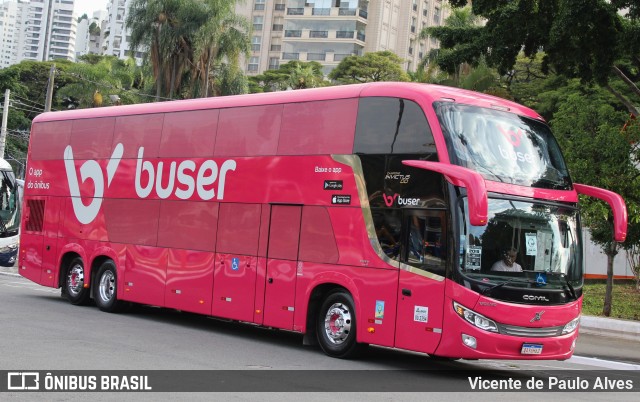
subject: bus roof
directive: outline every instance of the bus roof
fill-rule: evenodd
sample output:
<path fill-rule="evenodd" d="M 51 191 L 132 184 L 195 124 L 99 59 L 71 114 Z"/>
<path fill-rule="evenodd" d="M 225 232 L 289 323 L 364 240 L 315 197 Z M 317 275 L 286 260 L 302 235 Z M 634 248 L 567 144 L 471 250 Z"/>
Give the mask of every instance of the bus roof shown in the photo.
<path fill-rule="evenodd" d="M 108 117 L 154 113 L 178 112 L 183 111 L 291 103 L 363 97 L 377 97 L 381 96 L 400 97 L 415 100 L 419 98 L 429 103 L 440 100 L 454 101 L 459 103 L 507 110 L 517 114 L 541 120 L 541 116 L 531 109 L 513 102 L 497 97 L 476 92 L 451 87 L 429 84 L 390 82 L 373 83 L 336 86 L 301 90 L 274 92 L 256 94 L 214 97 L 141 104 L 82 109 L 58 112 L 49 112 L 41 114 L 34 119 L 33 123 L 48 121 L 53 121 Z"/>

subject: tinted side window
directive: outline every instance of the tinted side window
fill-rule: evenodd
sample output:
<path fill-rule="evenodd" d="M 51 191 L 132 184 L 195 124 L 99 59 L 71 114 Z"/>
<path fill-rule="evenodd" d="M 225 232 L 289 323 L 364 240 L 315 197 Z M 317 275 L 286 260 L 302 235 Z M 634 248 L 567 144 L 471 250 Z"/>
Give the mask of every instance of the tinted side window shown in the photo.
<path fill-rule="evenodd" d="M 416 103 L 405 99 L 379 97 L 361 98 L 359 104 L 354 153 L 365 154 L 427 154 L 436 152 L 433 136 L 424 113 Z"/>

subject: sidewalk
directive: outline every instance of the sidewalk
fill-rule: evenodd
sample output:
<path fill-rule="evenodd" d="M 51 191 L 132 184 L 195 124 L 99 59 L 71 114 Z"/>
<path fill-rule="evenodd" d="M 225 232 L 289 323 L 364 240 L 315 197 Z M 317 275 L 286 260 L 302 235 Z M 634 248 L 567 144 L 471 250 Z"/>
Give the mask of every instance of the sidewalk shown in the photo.
<path fill-rule="evenodd" d="M 597 335 L 640 342 L 640 321 L 634 321 L 582 315 L 581 319 L 579 332 L 585 334 Z M 14 267 L 0 267 L 0 275 L 5 275 L 19 277 L 18 268 Z"/>

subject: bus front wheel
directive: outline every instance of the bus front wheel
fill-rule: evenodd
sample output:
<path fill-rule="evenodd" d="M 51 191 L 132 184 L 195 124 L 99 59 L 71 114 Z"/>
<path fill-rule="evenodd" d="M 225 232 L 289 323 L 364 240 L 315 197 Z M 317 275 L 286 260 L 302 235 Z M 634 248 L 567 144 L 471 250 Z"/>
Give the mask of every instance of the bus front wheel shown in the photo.
<path fill-rule="evenodd" d="M 83 261 L 80 257 L 77 257 L 72 260 L 67 269 L 64 285 L 64 293 L 69 301 L 74 305 L 83 305 L 87 304 L 90 298 L 90 290 L 84 286 L 85 274 L 85 269 Z"/>
<path fill-rule="evenodd" d="M 103 262 L 99 269 L 94 282 L 94 299 L 97 306 L 101 311 L 110 312 L 116 312 L 121 310 L 123 301 L 117 300 L 117 276 L 116 267 L 113 261 L 109 260 Z"/>
<path fill-rule="evenodd" d="M 356 317 L 353 299 L 350 294 L 344 291 L 334 291 L 327 296 L 323 302 L 319 311 L 316 330 L 318 341 L 323 351 L 331 357 L 344 358 L 354 357 L 360 351 L 361 347 L 356 341 Z"/>

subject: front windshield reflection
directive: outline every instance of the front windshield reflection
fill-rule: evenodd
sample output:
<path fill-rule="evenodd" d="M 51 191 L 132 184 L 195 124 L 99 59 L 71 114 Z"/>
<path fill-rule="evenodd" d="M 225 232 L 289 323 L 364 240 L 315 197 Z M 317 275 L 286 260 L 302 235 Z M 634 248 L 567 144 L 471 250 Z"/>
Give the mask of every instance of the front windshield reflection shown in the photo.
<path fill-rule="evenodd" d="M 446 141 L 449 154 L 452 163 L 475 170 L 488 180 L 533 187 L 564 190 L 569 189 L 571 185 L 567 168 L 557 143 L 548 126 L 542 122 L 507 112 L 484 108 L 437 101 L 434 105 Z"/>
<path fill-rule="evenodd" d="M 573 208 L 503 199 L 489 199 L 489 220 L 486 226 L 478 227 L 467 224 L 461 227 L 460 250 L 460 270 L 466 276 L 486 282 L 500 282 L 510 278 L 514 283 L 518 283 L 518 278 L 527 279 L 521 283 L 529 284 L 530 279 L 539 283 L 556 280 L 560 284 L 570 281 L 580 281 L 582 274 L 581 253 L 579 235 L 577 224 L 577 211 Z M 464 216 L 468 216 L 468 207 L 465 199 L 464 206 Z"/>

